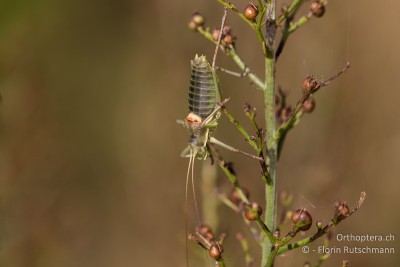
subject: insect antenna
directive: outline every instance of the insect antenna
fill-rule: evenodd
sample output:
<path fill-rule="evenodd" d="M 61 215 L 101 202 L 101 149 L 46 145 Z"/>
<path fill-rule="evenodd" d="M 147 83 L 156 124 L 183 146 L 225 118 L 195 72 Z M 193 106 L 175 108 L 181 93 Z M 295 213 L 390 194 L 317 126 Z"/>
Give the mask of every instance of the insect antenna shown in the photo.
<path fill-rule="evenodd" d="M 192 160 L 194 160 L 193 153 L 192 149 L 190 149 L 190 156 L 187 170 L 187 174 L 185 186 L 185 239 L 186 257 L 186 266 L 189 266 L 188 251 L 188 189 L 189 177 L 191 165 Z"/>
<path fill-rule="evenodd" d="M 193 154 L 192 164 L 191 177 L 191 179 L 193 195 L 194 204 L 196 212 L 198 223 L 198 225 L 201 225 L 201 222 L 199 210 L 198 208 L 196 195 L 195 190 L 194 173 L 194 165 L 196 153 L 195 151 Z"/>

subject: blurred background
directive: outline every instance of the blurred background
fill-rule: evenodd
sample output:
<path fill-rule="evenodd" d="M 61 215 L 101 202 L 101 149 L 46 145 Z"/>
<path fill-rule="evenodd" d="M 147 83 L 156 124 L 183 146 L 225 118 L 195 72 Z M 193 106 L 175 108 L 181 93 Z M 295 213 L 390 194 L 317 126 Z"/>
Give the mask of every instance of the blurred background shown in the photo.
<path fill-rule="evenodd" d="M 222 8 L 216 1 L 198 1 L 58 0 L 54 1 L 0 0 L 0 265 L 9 267 L 124 266 L 185 266 L 185 244 L 184 195 L 187 160 L 178 156 L 187 143 L 187 132 L 174 122 L 187 116 L 187 93 L 191 59 L 197 53 L 212 57 L 214 46 L 199 35 L 189 31 L 186 24 L 193 11 L 200 11 L 207 17 L 207 26 L 214 27 L 220 24 Z M 343 259 L 349 259 L 349 266 L 397 266 L 400 261 L 398 254 L 400 233 L 398 209 L 399 193 L 400 126 L 398 117 L 400 41 L 398 33 L 400 3 L 396 1 L 347 0 L 329 2 L 325 16 L 320 19 L 313 19 L 290 38 L 277 66 L 277 82 L 288 94 L 289 103 L 294 104 L 301 95 L 300 84 L 305 75 L 312 74 L 321 79 L 330 77 L 351 60 L 351 70 L 316 95 L 317 107 L 313 114 L 305 116 L 300 124 L 288 136 L 279 167 L 279 189 L 293 192 L 295 199 L 293 208 L 305 207 L 315 218 L 327 222 L 332 214 L 334 200 L 346 200 L 354 207 L 361 191 L 367 191 L 367 199 L 361 210 L 337 227 L 336 233 L 353 234 L 394 234 L 396 242 L 344 243 L 333 240 L 332 245 L 395 247 L 397 255 L 336 254 L 323 266 L 340 266 Z M 241 106 L 246 100 L 259 110 L 258 119 L 262 122 L 262 95 L 249 85 L 247 80 L 220 74 L 221 86 L 226 97 L 230 96 L 229 109 L 240 121 L 245 121 Z M 242 21 L 230 12 L 227 19 L 237 37 L 237 51 L 253 71 L 262 77 L 263 61 L 256 37 Z M 244 266 L 244 259 L 235 235 L 238 230 L 249 234 L 239 217 L 222 205 L 219 210 L 219 231 L 227 233 L 225 253 L 229 266 Z M 263 206 L 263 187 L 257 162 L 224 151 L 225 159 L 233 161 L 240 181 Z M 251 151 L 226 118 L 222 117 L 216 135 L 222 140 L 247 151 Z M 316 264 L 318 254 L 303 255 L 299 250 L 277 260 L 277 266 L 301 266 L 307 260 Z M 189 257 L 192 266 L 206 266 L 195 244 L 189 244 Z M 222 52 L 218 58 L 218 65 L 233 70 L 238 69 Z M 231 187 L 220 173 L 221 189 L 229 192 Z M 261 252 L 252 240 L 250 245 L 257 260 Z M 197 162 L 195 177 L 199 182 L 201 164 Z M 233 1 L 242 11 L 247 1 Z M 311 246 L 315 248 L 323 242 L 318 241 Z M 194 208 L 190 202 L 190 217 Z"/>

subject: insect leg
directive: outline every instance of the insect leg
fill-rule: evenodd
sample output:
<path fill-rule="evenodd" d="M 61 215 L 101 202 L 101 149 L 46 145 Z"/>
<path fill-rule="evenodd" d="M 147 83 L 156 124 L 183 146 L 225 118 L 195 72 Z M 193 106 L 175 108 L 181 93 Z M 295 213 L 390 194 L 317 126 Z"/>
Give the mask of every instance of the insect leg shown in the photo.
<path fill-rule="evenodd" d="M 261 161 L 265 160 L 262 157 L 256 156 L 240 150 L 236 148 L 230 146 L 218 140 L 213 137 L 210 137 L 209 141 L 210 143 L 218 145 L 230 151 L 239 153 L 258 160 Z"/>
<path fill-rule="evenodd" d="M 212 121 L 216 113 L 220 111 L 223 106 L 229 101 L 229 98 L 226 99 L 219 104 L 217 106 L 210 114 L 201 124 L 200 127 L 202 127 L 207 124 L 211 121 Z"/>
<path fill-rule="evenodd" d="M 241 78 L 247 76 L 249 73 L 249 69 L 246 67 L 244 71 L 242 73 L 236 72 L 229 70 L 219 67 L 216 67 L 216 69 L 231 75 L 237 77 Z"/>

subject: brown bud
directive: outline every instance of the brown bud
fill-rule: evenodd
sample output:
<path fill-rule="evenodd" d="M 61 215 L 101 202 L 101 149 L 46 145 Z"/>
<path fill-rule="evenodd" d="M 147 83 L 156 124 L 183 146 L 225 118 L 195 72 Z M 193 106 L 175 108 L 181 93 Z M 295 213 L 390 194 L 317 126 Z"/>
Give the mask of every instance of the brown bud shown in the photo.
<path fill-rule="evenodd" d="M 279 120 L 282 122 L 285 122 L 289 117 L 292 111 L 292 109 L 289 105 L 289 107 L 284 108 L 280 110 L 279 116 Z"/>
<path fill-rule="evenodd" d="M 212 244 L 209 250 L 209 253 L 210 257 L 214 259 L 214 260 L 218 260 L 221 256 L 221 255 L 223 252 L 223 248 L 219 243 L 215 243 L 213 244 Z"/>
<path fill-rule="evenodd" d="M 307 212 L 306 209 L 298 209 L 292 214 L 292 218 L 291 218 L 293 222 L 298 228 L 298 229 L 302 231 L 306 231 L 311 227 L 312 223 L 312 218 L 310 214 L 310 213 Z"/>
<path fill-rule="evenodd" d="M 257 214 L 259 217 L 262 213 L 262 208 L 256 202 L 252 202 L 250 207 L 245 212 L 245 216 L 249 221 L 253 221 L 257 219 Z"/>
<path fill-rule="evenodd" d="M 319 85 L 317 79 L 313 76 L 307 76 L 302 82 L 302 89 L 303 89 L 305 93 L 309 93 L 309 92 L 314 90 L 318 88 Z"/>
<path fill-rule="evenodd" d="M 231 194 L 231 198 L 232 202 L 235 202 L 233 203 L 238 204 L 242 202 L 242 200 L 238 192 L 234 189 Z M 248 198 L 250 197 L 250 193 L 249 193 L 248 189 L 247 189 L 243 187 L 241 187 L 243 194 Z"/>
<path fill-rule="evenodd" d="M 220 30 L 219 28 L 215 28 L 214 30 L 213 28 L 211 35 L 212 33 L 212 37 L 214 41 L 218 41 L 219 36 L 220 34 Z"/>
<path fill-rule="evenodd" d="M 251 111 L 252 109 L 251 105 L 249 103 L 245 102 L 243 106 L 243 109 L 245 113 L 247 113 Z"/>
<path fill-rule="evenodd" d="M 311 264 L 309 262 L 305 262 L 303 266 L 304 267 L 311 267 Z"/>
<path fill-rule="evenodd" d="M 223 39 L 224 44 L 228 46 L 230 45 L 234 45 L 236 40 L 236 37 L 231 34 L 226 34 Z"/>
<path fill-rule="evenodd" d="M 197 31 L 198 27 L 200 27 L 204 26 L 205 22 L 205 17 L 201 14 L 198 12 L 194 12 L 196 13 L 193 13 L 188 23 L 189 30 L 190 29 L 194 31 Z"/>
<path fill-rule="evenodd" d="M 350 210 L 347 204 L 345 203 L 347 202 L 343 202 L 337 207 L 337 211 L 340 216 L 347 217 L 349 215 L 350 211 Z"/>
<path fill-rule="evenodd" d="M 304 102 L 303 107 L 303 111 L 307 113 L 311 113 L 315 108 L 315 101 L 314 99 L 310 97 L 311 98 L 309 98 Z"/>
<path fill-rule="evenodd" d="M 231 34 L 232 33 L 232 29 L 231 26 L 227 25 L 224 25 L 222 32 L 223 35 Z"/>
<path fill-rule="evenodd" d="M 258 7 L 252 3 L 249 3 L 245 8 L 243 12 L 244 15 L 247 19 L 252 21 L 255 20 L 258 14 Z"/>
<path fill-rule="evenodd" d="M 310 6 L 310 10 L 315 17 L 319 17 L 318 18 L 323 16 L 325 12 L 325 5 L 318 0 L 316 0 L 312 2 Z"/>
<path fill-rule="evenodd" d="M 201 225 L 197 228 L 197 232 L 200 234 L 208 240 L 210 240 L 214 238 L 214 235 L 211 229 L 208 225 L 203 224 Z"/>

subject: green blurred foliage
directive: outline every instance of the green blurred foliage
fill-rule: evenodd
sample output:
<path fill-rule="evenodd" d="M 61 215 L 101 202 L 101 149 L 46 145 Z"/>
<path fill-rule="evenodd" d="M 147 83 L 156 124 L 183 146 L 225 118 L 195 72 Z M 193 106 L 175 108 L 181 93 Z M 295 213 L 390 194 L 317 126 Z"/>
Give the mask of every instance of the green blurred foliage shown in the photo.
<path fill-rule="evenodd" d="M 186 131 L 175 124 L 175 120 L 186 116 L 189 61 L 195 53 L 204 54 L 211 58 L 214 47 L 198 35 L 187 31 L 186 20 L 195 9 L 207 14 L 207 25 L 219 25 L 222 8 L 214 1 L 132 1 L 124 0 L 76 1 L 33 1 L 1 0 L 0 5 L 0 171 L 0 265 L 9 267 L 20 266 L 185 266 L 184 179 L 187 161 L 178 157 L 187 140 Z M 354 204 L 362 190 L 367 191 L 367 200 L 361 211 L 339 226 L 337 232 L 359 234 L 393 234 L 399 238 L 397 206 L 400 147 L 400 127 L 397 119 L 399 92 L 396 80 L 399 68 L 398 3 L 392 0 L 379 5 L 374 0 L 351 1 L 352 9 L 349 17 L 349 1 L 330 1 L 326 15 L 300 29 L 290 40 L 277 68 L 278 82 L 288 93 L 292 104 L 300 96 L 299 83 L 310 72 L 320 78 L 325 78 L 338 71 L 349 58 L 353 66 L 348 73 L 316 96 L 317 106 L 315 113 L 304 118 L 301 124 L 289 134 L 280 165 L 279 187 L 295 194 L 295 208 L 306 207 L 314 217 L 327 221 L 331 216 L 333 200 L 340 198 Z M 241 106 L 246 100 L 258 108 L 259 121 L 263 120 L 261 94 L 253 89 L 246 80 L 221 75 L 221 85 L 225 95 L 231 97 L 228 109 L 244 122 Z M 230 13 L 228 19 L 238 37 L 237 49 L 252 69 L 261 76 L 263 67 L 260 50 L 255 37 L 243 23 Z M 221 230 L 227 232 L 226 256 L 231 266 L 243 266 L 243 259 L 234 235 L 237 230 L 246 231 L 237 216 L 225 207 L 221 207 Z M 253 198 L 261 202 L 263 198 L 262 185 L 257 164 L 240 156 L 224 153 L 226 158 L 235 162 L 239 180 L 251 190 Z M 340 266 L 341 259 L 348 258 L 351 266 L 394 266 L 400 259 L 395 255 L 334 255 L 325 266 Z M 244 149 L 247 145 L 223 116 L 217 134 L 220 139 Z M 306 259 L 316 261 L 317 255 L 304 255 L 297 251 L 278 260 L 278 266 L 300 266 Z M 217 64 L 232 70 L 236 67 L 221 53 Z M 198 259 L 194 245 L 190 244 L 190 260 L 199 267 L 202 255 Z M 375 243 L 367 245 L 399 247 L 397 242 L 389 244 Z M 222 188 L 229 193 L 230 187 L 221 176 Z M 248 3 L 237 3 L 242 8 Z M 197 178 L 200 167 L 197 163 Z"/>

